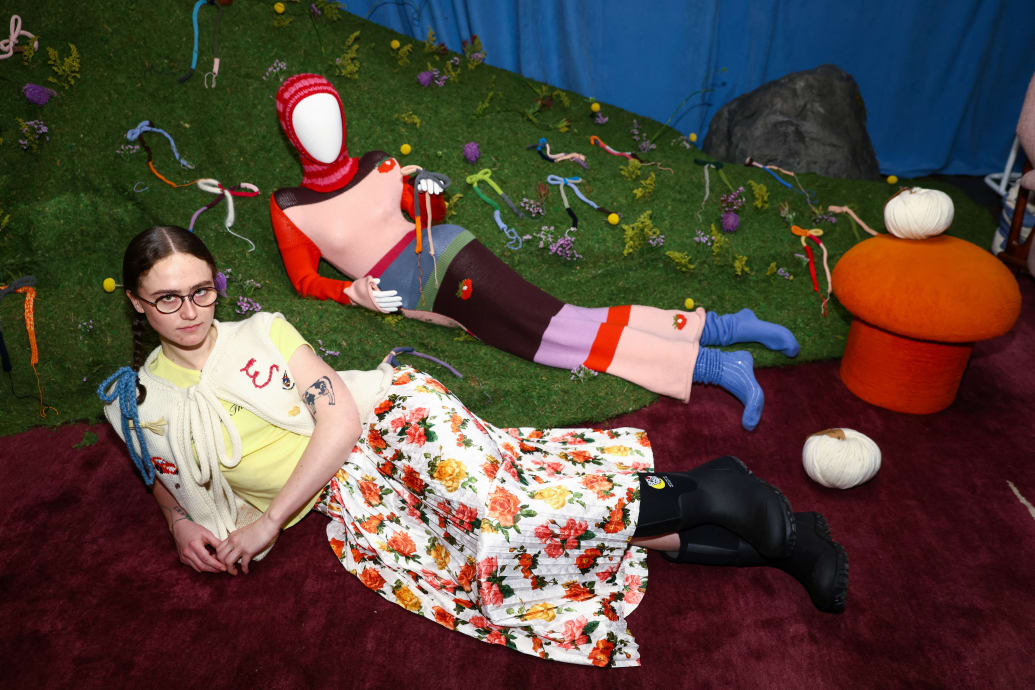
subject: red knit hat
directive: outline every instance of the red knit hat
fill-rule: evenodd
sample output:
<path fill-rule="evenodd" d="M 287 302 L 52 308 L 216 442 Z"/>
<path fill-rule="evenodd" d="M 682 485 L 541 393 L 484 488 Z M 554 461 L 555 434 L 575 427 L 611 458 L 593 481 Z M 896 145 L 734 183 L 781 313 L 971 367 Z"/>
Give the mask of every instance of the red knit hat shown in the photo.
<path fill-rule="evenodd" d="M 358 159 L 348 155 L 346 143 L 346 131 L 344 110 L 339 95 L 331 82 L 322 76 L 314 74 L 298 74 L 284 81 L 277 92 L 276 101 L 277 114 L 282 128 L 292 144 L 299 153 L 304 172 L 302 185 L 319 192 L 336 191 L 349 183 L 357 171 Z M 292 116 L 294 108 L 306 97 L 322 93 L 332 94 L 341 110 L 342 142 L 341 150 L 336 160 L 330 163 L 323 163 L 314 159 L 301 143 L 292 125 Z"/>

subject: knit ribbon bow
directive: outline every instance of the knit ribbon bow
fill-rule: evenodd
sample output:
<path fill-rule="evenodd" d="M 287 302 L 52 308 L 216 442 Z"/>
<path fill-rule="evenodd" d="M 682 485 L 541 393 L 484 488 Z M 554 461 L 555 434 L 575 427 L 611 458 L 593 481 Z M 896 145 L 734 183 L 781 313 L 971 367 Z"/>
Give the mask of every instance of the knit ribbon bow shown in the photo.
<path fill-rule="evenodd" d="M 808 256 L 809 268 L 814 291 L 822 297 L 822 313 L 825 317 L 827 313 L 827 305 L 832 289 L 832 281 L 828 263 L 828 255 L 826 247 L 819 238 L 824 233 L 820 228 L 806 229 L 796 225 L 791 225 L 791 231 L 794 235 L 799 237 L 800 241 Z M 828 285 L 825 297 L 821 292 L 818 283 L 815 265 L 815 260 L 812 249 L 806 241 L 810 239 L 823 250 L 823 263 Z"/>

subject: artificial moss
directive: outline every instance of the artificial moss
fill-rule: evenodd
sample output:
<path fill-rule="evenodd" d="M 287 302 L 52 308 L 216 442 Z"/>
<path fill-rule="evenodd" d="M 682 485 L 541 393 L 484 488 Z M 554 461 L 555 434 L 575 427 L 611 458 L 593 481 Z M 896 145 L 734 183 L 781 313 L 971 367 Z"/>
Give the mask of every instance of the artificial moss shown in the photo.
<path fill-rule="evenodd" d="M 272 235 L 267 200 L 274 188 L 297 185 L 302 173 L 295 154 L 278 128 L 273 99 L 282 77 L 307 70 L 323 73 L 337 85 L 345 105 L 350 152 L 413 146 L 405 161 L 450 175 L 454 218 L 533 282 L 565 300 L 588 306 L 634 303 L 681 309 L 686 298 L 719 313 L 750 306 L 763 317 L 789 326 L 803 344 L 795 361 L 749 346 L 761 367 L 841 356 L 850 316 L 833 301 L 825 318 L 801 257 L 802 247 L 777 209 L 785 201 L 801 225 L 822 227 L 831 265 L 860 238 L 846 219 L 815 224 L 801 192 L 787 189 L 762 170 L 733 165 L 722 168 L 732 185 L 746 187 L 740 227 L 719 259 L 694 236 L 720 222 L 719 197 L 728 189 L 713 170 L 708 203 L 704 204 L 703 153 L 666 127 L 642 158 L 653 163 L 632 181 L 619 173 L 627 162 L 588 143 L 592 134 L 619 150 L 632 150 L 661 125 L 603 103 L 604 124 L 596 123 L 585 95 L 566 93 L 484 64 L 471 69 L 462 55 L 456 75 L 441 86 L 420 86 L 416 74 L 431 67 L 445 73 L 454 54 L 427 53 L 423 44 L 346 13 L 339 21 L 308 15 L 309 3 L 288 3 L 287 20 L 274 16 L 271 3 L 235 3 L 223 11 L 219 41 L 221 69 L 213 89 L 202 82 L 212 63 L 215 10 L 201 8 L 198 71 L 183 84 L 192 49 L 191 4 L 38 0 L 23 16 L 24 28 L 41 36 L 40 52 L 26 65 L 18 55 L 0 65 L 3 110 L 0 119 L 0 222 L 0 283 L 31 273 L 38 280 L 35 321 L 39 350 L 38 372 L 46 403 L 57 409 L 42 419 L 18 294 L 0 301 L 0 321 L 13 364 L 10 381 L 0 380 L 0 434 L 101 416 L 96 386 L 131 356 L 126 300 L 100 289 L 104 277 L 119 278 L 122 252 L 130 236 L 155 223 L 188 224 L 193 212 L 213 198 L 194 187 L 171 188 L 149 172 L 144 152 L 125 153 L 126 132 L 145 119 L 168 131 L 193 169 L 179 167 L 164 137 L 148 135 L 157 170 L 177 184 L 208 176 L 230 185 L 247 180 L 261 188 L 260 199 L 237 199 L 235 231 L 252 239 L 256 250 L 223 230 L 224 204 L 203 214 L 194 228 L 232 275 L 229 298 L 217 308 L 217 318 L 232 319 L 239 294 L 287 317 L 341 369 L 373 367 L 392 346 L 408 345 L 450 362 L 465 374 L 461 381 L 426 360 L 410 360 L 436 374 L 476 411 L 498 425 L 562 425 L 602 419 L 641 407 L 654 395 L 609 375 L 582 377 L 522 361 L 451 330 L 296 296 L 288 281 Z M 537 197 L 537 185 L 551 174 L 583 177 L 583 193 L 630 224 L 647 211 L 665 241 L 625 255 L 624 231 L 568 194 L 580 221 L 574 246 L 582 258 L 572 262 L 551 254 L 533 237 L 513 251 L 465 177 L 486 166 L 513 201 Z M 883 181 L 836 180 L 803 173 L 801 183 L 821 206 L 847 204 L 879 228 L 883 203 L 893 190 Z M 947 188 L 957 207 L 951 234 L 982 244 L 990 226 L 987 214 L 952 188 Z M 518 218 L 504 207 L 504 220 L 523 235 L 534 235 L 546 224 L 562 235 L 570 222 L 553 188 L 540 218 Z M 68 56 L 73 43 L 81 56 L 80 78 L 67 88 L 48 82 L 47 47 Z M 554 152 L 581 152 L 587 156 L 587 171 L 570 162 L 548 164 L 529 148 L 545 135 Z M 43 120 L 50 130 L 35 152 L 21 149 L 18 120 Z M 26 81 L 51 86 L 58 94 L 45 106 L 29 104 L 20 91 Z M 755 209 L 749 181 L 767 186 L 768 209 Z M 473 166 L 462 157 L 463 145 L 476 140 L 483 156 Z M 356 77 L 335 76 L 348 41 L 356 33 L 345 68 Z M 394 38 L 410 48 L 405 66 L 389 45 Z M 646 199 L 633 195 L 652 172 L 655 186 Z M 766 272 L 773 263 L 793 274 L 793 281 Z M 736 256 L 746 257 L 747 273 L 734 271 Z M 288 69 L 266 77 L 279 59 Z M 687 259 L 680 268 L 665 252 Z"/>

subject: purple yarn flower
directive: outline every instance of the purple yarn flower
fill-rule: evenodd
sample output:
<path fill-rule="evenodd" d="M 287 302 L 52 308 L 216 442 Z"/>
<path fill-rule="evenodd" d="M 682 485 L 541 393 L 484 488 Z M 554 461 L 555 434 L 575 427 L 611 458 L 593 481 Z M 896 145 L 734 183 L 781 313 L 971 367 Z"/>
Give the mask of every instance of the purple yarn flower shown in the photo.
<path fill-rule="evenodd" d="M 227 280 L 227 276 L 222 272 L 217 272 L 214 278 L 214 284 L 218 294 L 224 297 L 226 296 Z"/>
<path fill-rule="evenodd" d="M 481 154 L 478 142 L 470 141 L 463 146 L 463 155 L 468 162 L 473 164 L 479 159 Z"/>
<path fill-rule="evenodd" d="M 437 74 L 437 70 L 426 70 L 421 72 L 417 75 L 417 79 L 421 86 L 426 87 L 430 86 L 433 80 Z"/>
<path fill-rule="evenodd" d="M 721 220 L 723 231 L 730 233 L 735 232 L 739 226 L 739 217 L 737 213 L 733 211 L 727 211 L 722 214 Z"/>
<path fill-rule="evenodd" d="M 29 102 L 38 105 L 44 105 L 57 93 L 51 89 L 34 83 L 26 83 L 22 90 L 24 95 Z"/>

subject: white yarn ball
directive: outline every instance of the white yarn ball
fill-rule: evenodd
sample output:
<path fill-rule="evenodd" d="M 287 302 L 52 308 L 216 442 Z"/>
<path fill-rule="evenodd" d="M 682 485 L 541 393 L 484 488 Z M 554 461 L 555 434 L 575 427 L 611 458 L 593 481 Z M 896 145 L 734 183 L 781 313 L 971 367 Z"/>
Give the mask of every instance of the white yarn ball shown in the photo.
<path fill-rule="evenodd" d="M 818 432 L 808 437 L 804 445 L 802 457 L 804 468 L 809 477 L 824 487 L 846 489 L 863 484 L 875 476 L 881 465 L 881 453 L 879 447 L 870 438 L 855 430 L 844 428 L 835 428 Z"/>
<path fill-rule="evenodd" d="M 914 187 L 901 190 L 887 201 L 884 207 L 885 226 L 891 234 L 904 239 L 923 239 L 941 234 L 951 225 L 954 217 L 954 206 L 950 196 L 938 190 Z"/>

